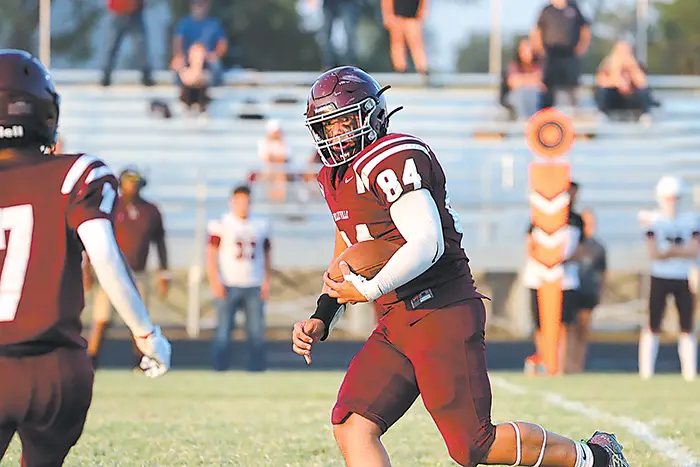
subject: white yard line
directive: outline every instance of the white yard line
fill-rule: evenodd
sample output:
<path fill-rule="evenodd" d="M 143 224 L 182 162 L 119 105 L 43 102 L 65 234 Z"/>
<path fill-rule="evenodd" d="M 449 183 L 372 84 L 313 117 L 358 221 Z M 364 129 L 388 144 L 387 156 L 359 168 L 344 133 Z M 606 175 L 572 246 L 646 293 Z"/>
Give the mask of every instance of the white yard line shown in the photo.
<path fill-rule="evenodd" d="M 618 416 L 586 405 L 580 402 L 567 399 L 560 394 L 544 391 L 529 391 L 521 386 L 511 383 L 504 379 L 496 376 L 491 378 L 492 385 L 515 395 L 536 394 L 550 404 L 557 406 L 570 412 L 577 413 L 586 417 L 621 426 L 638 439 L 647 444 L 650 449 L 673 462 L 672 466 L 681 467 L 700 467 L 700 459 L 695 458 L 692 451 L 674 440 L 656 434 L 650 424 L 624 416 Z"/>

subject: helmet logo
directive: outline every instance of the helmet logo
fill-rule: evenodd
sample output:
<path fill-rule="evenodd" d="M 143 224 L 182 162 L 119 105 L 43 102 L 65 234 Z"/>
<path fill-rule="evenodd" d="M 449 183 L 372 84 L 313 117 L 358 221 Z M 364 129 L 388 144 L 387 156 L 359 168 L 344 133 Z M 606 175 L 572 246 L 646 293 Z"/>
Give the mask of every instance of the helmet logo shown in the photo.
<path fill-rule="evenodd" d="M 24 138 L 24 130 L 23 126 L 19 125 L 15 125 L 8 127 L 0 126 L 0 139 L 5 139 Z"/>
<path fill-rule="evenodd" d="M 11 102 L 13 103 L 8 104 L 8 114 L 12 116 L 31 115 L 32 113 L 32 104 L 28 102 L 24 101 Z"/>

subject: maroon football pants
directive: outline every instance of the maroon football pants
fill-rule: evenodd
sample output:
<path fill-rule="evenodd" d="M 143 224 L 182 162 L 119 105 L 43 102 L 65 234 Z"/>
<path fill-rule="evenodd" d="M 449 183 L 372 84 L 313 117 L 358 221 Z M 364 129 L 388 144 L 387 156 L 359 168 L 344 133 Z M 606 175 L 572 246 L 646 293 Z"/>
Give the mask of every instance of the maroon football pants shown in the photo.
<path fill-rule="evenodd" d="M 0 460 L 5 453 L 14 433 L 18 433 L 22 443 L 23 467 L 60 467 L 69 451 L 77 442 L 82 433 L 92 396 L 93 372 L 90 360 L 85 350 L 61 348 L 44 355 L 18 358 L 10 357 L 0 357 L 0 373 L 5 381 L 0 386 Z"/>
<path fill-rule="evenodd" d="M 375 423 L 384 431 L 396 422 L 411 406 L 419 394 L 441 433 L 452 458 L 462 466 L 475 467 L 487 454 L 495 438 L 495 428 L 491 422 L 491 388 L 487 372 L 484 337 L 485 309 L 482 299 L 470 299 L 433 311 L 412 325 L 409 318 L 412 312 L 402 309 L 395 309 L 384 315 L 365 345 L 352 361 L 339 391 L 338 398 L 332 413 L 332 424 L 342 424 L 353 412 Z"/>

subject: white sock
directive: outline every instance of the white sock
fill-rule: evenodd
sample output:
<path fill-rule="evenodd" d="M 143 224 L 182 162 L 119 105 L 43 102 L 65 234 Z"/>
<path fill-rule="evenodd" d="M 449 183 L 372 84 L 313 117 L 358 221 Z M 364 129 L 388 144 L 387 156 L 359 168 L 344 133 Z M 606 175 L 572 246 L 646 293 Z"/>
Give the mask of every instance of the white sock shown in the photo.
<path fill-rule="evenodd" d="M 574 467 L 593 467 L 594 463 L 593 453 L 589 446 L 585 443 L 574 441 L 576 449 L 576 462 Z"/>
<path fill-rule="evenodd" d="M 695 379 L 697 372 L 697 346 L 698 348 L 697 338 L 694 334 L 686 333 L 680 333 L 678 340 L 678 353 L 681 366 L 681 371 L 683 378 L 687 381 L 692 381 Z"/>
<path fill-rule="evenodd" d="M 659 345 L 659 335 L 654 333 L 647 329 L 643 329 L 640 335 L 638 354 L 639 375 L 644 379 L 649 379 L 654 375 Z"/>

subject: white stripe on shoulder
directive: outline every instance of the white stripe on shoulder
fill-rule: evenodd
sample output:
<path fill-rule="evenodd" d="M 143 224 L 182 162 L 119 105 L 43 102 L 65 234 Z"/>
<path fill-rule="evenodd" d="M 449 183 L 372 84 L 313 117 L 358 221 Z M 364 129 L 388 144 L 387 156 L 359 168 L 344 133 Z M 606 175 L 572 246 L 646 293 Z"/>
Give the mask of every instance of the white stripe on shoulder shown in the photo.
<path fill-rule="evenodd" d="M 69 170 L 64 179 L 61 189 L 61 194 L 67 194 L 71 193 L 89 165 L 100 160 L 97 157 L 88 155 L 82 155 L 75 161 Z"/>
<path fill-rule="evenodd" d="M 362 156 L 355 162 L 353 164 L 353 170 L 357 172 L 358 167 L 364 162 L 383 149 L 390 145 L 398 143 L 403 143 L 411 141 L 418 143 L 424 144 L 419 139 L 412 136 L 400 136 L 402 137 L 393 138 L 382 142 Z"/>
<path fill-rule="evenodd" d="M 100 178 L 111 175 L 114 176 L 114 174 L 110 168 L 105 165 L 94 168 L 90 171 L 86 179 L 85 183 L 88 184 Z"/>
<path fill-rule="evenodd" d="M 430 158 L 430 154 L 425 144 L 405 143 L 406 144 L 401 144 L 385 151 L 370 161 L 363 167 L 361 172 L 362 180 L 366 186 L 369 186 L 369 176 L 374 169 L 384 160 L 397 153 L 410 150 L 420 151 L 425 153 Z"/>

